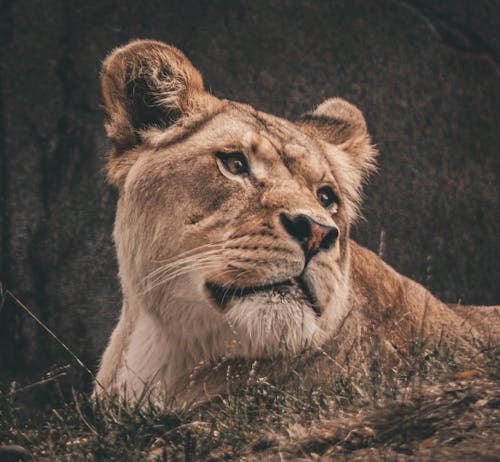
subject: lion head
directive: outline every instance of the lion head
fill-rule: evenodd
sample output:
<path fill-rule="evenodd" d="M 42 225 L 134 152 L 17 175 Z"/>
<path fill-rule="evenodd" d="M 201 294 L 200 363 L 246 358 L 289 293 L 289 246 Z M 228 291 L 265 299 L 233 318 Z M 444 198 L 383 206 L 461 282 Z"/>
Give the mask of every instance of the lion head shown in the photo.
<path fill-rule="evenodd" d="M 128 366 L 142 371 L 153 336 L 164 352 L 175 348 L 184 365 L 219 356 L 270 357 L 320 344 L 328 333 L 337 327 L 345 315 L 349 293 L 349 227 L 356 218 L 363 180 L 374 167 L 375 155 L 362 114 L 354 106 L 338 98 L 330 99 L 294 122 L 260 112 L 248 105 L 217 98 L 205 90 L 201 75 L 178 49 L 160 42 L 140 40 L 113 51 L 103 64 L 102 83 L 107 133 L 114 145 L 108 159 L 108 178 L 120 191 L 114 234 L 127 315 L 134 326 L 146 319 L 142 330 L 129 327 L 129 345 L 139 335 L 144 336 Z"/>

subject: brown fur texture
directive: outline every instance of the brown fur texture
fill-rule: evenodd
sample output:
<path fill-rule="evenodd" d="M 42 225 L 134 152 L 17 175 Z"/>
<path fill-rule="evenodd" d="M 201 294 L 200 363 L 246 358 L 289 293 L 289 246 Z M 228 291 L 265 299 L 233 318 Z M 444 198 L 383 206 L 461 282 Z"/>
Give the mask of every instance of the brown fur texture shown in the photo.
<path fill-rule="evenodd" d="M 432 296 L 424 287 L 398 274 L 373 253 L 350 240 L 348 230 L 357 217 L 363 183 L 375 167 L 375 153 L 361 111 L 340 98 L 329 99 L 295 123 L 258 111 L 250 106 L 216 98 L 204 89 L 201 75 L 178 49 L 156 41 L 138 40 L 116 50 L 104 61 L 102 79 L 107 134 L 113 143 L 108 165 L 108 178 L 120 191 L 114 234 L 117 249 L 124 300 L 121 318 L 102 360 L 96 389 L 137 399 L 148 389 L 156 395 L 188 400 L 198 397 L 201 391 L 186 388 L 196 370 L 225 358 L 259 358 L 270 361 L 308 349 L 328 348 L 331 354 L 340 355 L 356 342 L 377 333 L 395 350 L 406 350 L 417 335 L 438 339 L 444 335 L 462 339 L 477 339 L 484 343 L 495 341 L 499 331 L 498 308 L 449 307 Z M 305 254 L 302 234 L 312 231 L 308 221 L 339 235 L 328 244 L 317 241 L 314 255 Z M 326 207 L 319 200 L 325 187 L 335 202 Z M 209 394 L 205 380 L 202 393 Z"/>

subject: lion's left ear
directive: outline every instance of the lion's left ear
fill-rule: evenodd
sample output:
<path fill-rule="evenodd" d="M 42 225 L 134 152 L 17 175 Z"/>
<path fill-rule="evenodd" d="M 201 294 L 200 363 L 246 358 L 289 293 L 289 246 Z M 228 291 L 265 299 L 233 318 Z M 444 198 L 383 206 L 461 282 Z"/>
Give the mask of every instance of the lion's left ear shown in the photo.
<path fill-rule="evenodd" d="M 364 117 L 360 110 L 353 105 L 340 98 L 332 98 L 325 101 L 314 110 L 303 115 L 298 123 L 303 127 L 312 130 L 316 136 L 318 136 L 329 143 L 334 145 L 349 155 L 351 164 L 359 170 L 362 175 L 363 179 L 371 172 L 375 169 L 375 160 L 377 152 L 371 142 Z"/>
<path fill-rule="evenodd" d="M 333 170 L 339 181 L 341 187 L 351 206 L 351 218 L 355 219 L 361 195 L 361 189 L 364 182 L 367 178 L 376 168 L 376 161 L 377 151 L 372 144 L 367 128 L 366 122 L 360 110 L 353 105 L 340 98 L 332 98 L 325 101 L 314 110 L 303 115 L 297 123 L 312 136 L 323 140 L 332 145 L 332 149 L 327 152 Z"/>

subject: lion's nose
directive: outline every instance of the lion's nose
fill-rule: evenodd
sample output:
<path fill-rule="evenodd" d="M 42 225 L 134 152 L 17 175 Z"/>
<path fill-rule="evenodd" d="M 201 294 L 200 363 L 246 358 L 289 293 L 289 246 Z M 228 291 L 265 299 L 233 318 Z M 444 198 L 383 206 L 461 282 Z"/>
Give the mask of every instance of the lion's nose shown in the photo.
<path fill-rule="evenodd" d="M 328 250 L 332 248 L 338 238 L 339 230 L 335 227 L 318 223 L 308 216 L 304 214 L 300 214 L 295 216 L 289 216 L 283 212 L 280 216 L 281 221 L 286 231 L 300 243 L 308 260 L 317 253 L 322 250 Z"/>

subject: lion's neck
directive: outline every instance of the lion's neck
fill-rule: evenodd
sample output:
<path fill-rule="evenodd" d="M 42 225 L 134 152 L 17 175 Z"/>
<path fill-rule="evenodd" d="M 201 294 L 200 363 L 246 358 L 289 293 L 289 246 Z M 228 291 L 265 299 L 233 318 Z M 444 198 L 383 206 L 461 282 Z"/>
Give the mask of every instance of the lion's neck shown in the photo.
<path fill-rule="evenodd" d="M 234 339 L 228 326 L 220 323 L 220 319 L 211 307 L 207 307 L 180 300 L 169 300 L 169 303 L 176 303 L 175 310 L 169 309 L 177 314 L 177 319 L 163 319 L 157 315 L 158 307 L 139 306 L 128 300 L 127 309 L 122 315 L 128 318 L 129 332 L 127 345 L 124 345 L 122 366 L 117 375 L 117 386 L 125 382 L 128 388 L 127 393 L 141 394 L 144 382 L 154 388 L 158 386 L 170 396 L 180 382 L 188 379 L 191 372 L 209 362 L 231 353 L 231 347 Z"/>

